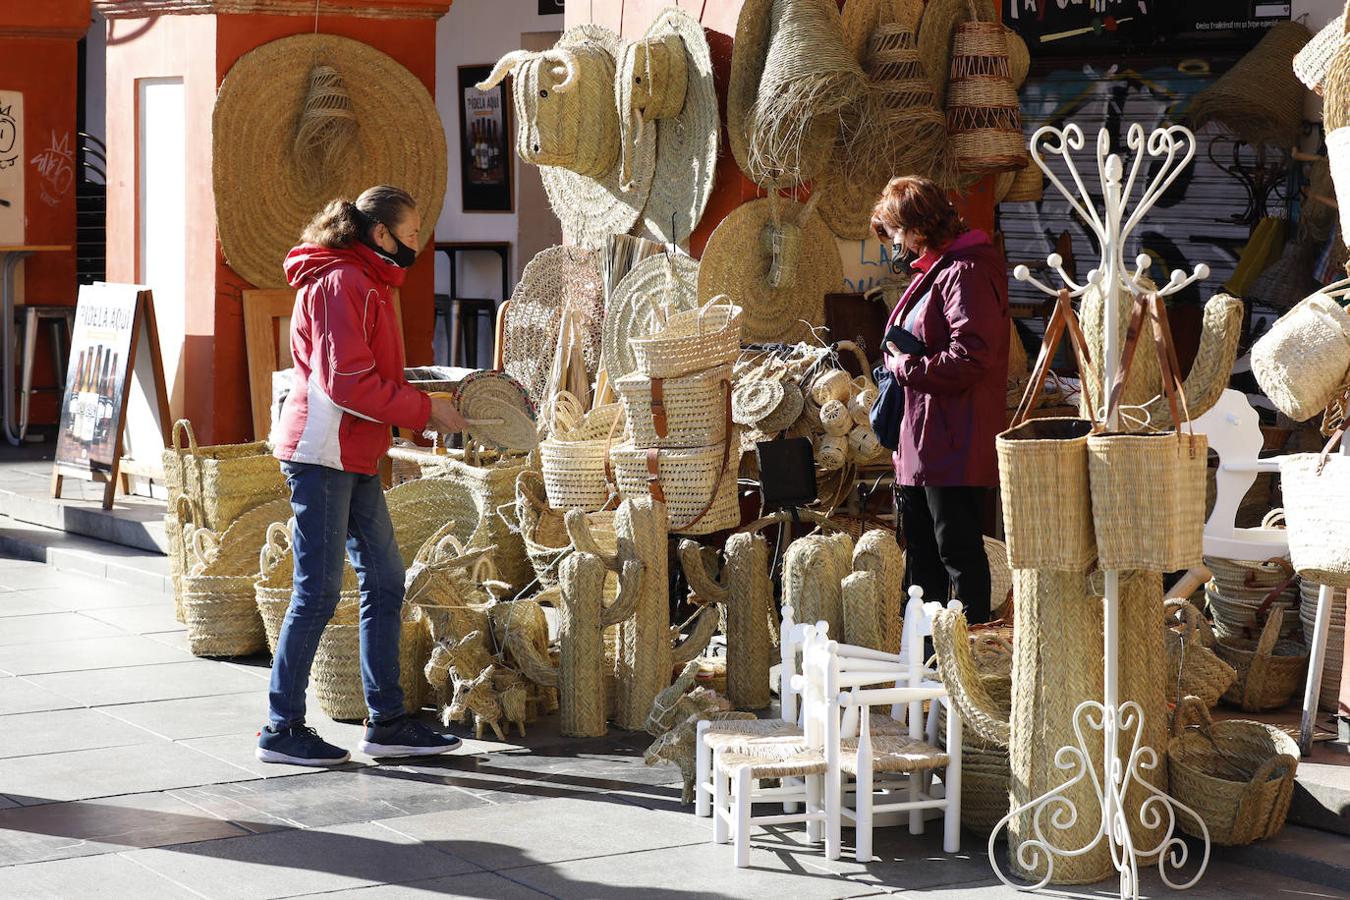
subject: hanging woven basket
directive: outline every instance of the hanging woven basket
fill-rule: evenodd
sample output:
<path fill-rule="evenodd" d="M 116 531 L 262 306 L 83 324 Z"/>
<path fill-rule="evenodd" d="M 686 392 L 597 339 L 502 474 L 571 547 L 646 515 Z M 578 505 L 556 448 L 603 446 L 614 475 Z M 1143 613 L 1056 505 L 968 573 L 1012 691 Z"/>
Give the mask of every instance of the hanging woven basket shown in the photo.
<path fill-rule="evenodd" d="M 996 23 L 980 20 L 972 3 L 971 10 L 973 20 L 957 26 L 952 48 L 946 104 L 948 133 L 957 169 L 964 175 L 978 175 L 1024 168 L 1028 159 L 1022 129 L 1020 106 L 1012 79 L 1004 27 Z"/>

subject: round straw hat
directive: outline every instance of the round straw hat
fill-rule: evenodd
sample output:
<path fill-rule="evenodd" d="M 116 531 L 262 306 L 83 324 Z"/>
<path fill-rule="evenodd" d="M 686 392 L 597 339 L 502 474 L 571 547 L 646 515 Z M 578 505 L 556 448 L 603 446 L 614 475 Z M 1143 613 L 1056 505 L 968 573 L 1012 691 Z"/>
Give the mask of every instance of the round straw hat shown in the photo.
<path fill-rule="evenodd" d="M 699 223 L 714 185 L 720 126 L 719 111 L 710 52 L 703 27 L 698 21 L 678 8 L 670 7 L 661 12 L 645 34 L 648 39 L 673 34 L 680 38 L 685 49 L 687 81 L 683 107 L 676 116 L 656 120 L 655 170 L 643 215 L 644 235 L 663 242 L 683 243 Z"/>
<path fill-rule="evenodd" d="M 480 371 L 468 376 L 457 386 L 452 398 L 461 416 L 466 420 L 470 435 L 482 443 L 506 450 L 530 451 L 538 444 L 534 407 L 524 387 L 510 376 L 494 371 Z"/>
<path fill-rule="evenodd" d="M 643 259 L 624 276 L 609 299 L 605 313 L 602 354 L 604 367 L 612 383 L 637 369 L 636 358 L 630 342 L 631 338 L 651 332 L 648 324 L 661 307 L 673 312 L 695 308 L 698 304 L 698 284 L 699 262 L 682 254 L 658 254 Z"/>
<path fill-rule="evenodd" d="M 779 200 L 782 223 L 794 223 L 800 228 L 801 242 L 794 276 L 775 289 L 768 280 L 773 257 L 764 236 L 773 224 L 771 206 L 775 202 L 766 197 L 736 207 L 718 226 L 709 239 L 701 261 L 698 282 L 699 304 L 721 294 L 729 297 L 744 310 L 741 320 L 743 342 L 798 342 L 812 337 L 811 327 L 824 324 L 824 293 L 840 290 L 843 282 L 842 266 L 835 239 L 818 215 L 792 200 Z"/>
<path fill-rule="evenodd" d="M 552 207 L 562 226 L 565 242 L 590 249 L 603 248 L 608 235 L 629 233 L 638 222 L 648 199 L 656 167 L 657 143 L 645 141 L 636 145 L 632 165 L 632 186 L 625 192 L 621 186 L 621 173 L 618 159 L 607 174 L 600 178 L 588 177 L 561 167 L 540 166 L 541 177 Z M 623 56 L 623 41 L 617 34 L 601 26 L 584 24 L 567 29 L 556 46 L 562 48 L 590 43 L 597 45 L 610 54 L 617 67 Z"/>
<path fill-rule="evenodd" d="M 604 316 L 604 301 L 598 254 L 594 251 L 572 246 L 556 246 L 541 251 L 525 267 L 505 315 L 503 349 L 503 369 L 524 387 L 532 401 L 541 406 L 547 398 L 549 376 L 558 347 L 564 310 L 570 310 L 592 323 L 598 323 Z M 583 348 L 588 378 L 593 378 L 600 363 L 600 330 L 597 324 L 587 328 L 588 338 Z"/>
<path fill-rule="evenodd" d="M 306 34 L 282 38 L 263 45 L 242 56 L 228 72 L 220 88 L 213 111 L 212 166 L 217 230 L 224 255 L 232 270 L 258 288 L 284 288 L 287 284 L 282 265 L 287 251 L 298 242 L 305 224 L 327 203 L 339 195 L 353 198 L 372 185 L 390 184 L 408 191 L 416 200 L 423 222 L 434 222 L 442 207 L 447 175 L 447 153 L 444 129 L 430 93 L 418 78 L 392 58 L 358 41 L 327 34 Z M 333 68 L 342 79 L 356 126 L 347 164 L 317 182 L 304 176 L 305 162 L 293 154 L 299 120 L 310 86 L 310 71 L 317 63 Z M 432 228 L 423 228 L 424 240 L 430 240 Z"/>

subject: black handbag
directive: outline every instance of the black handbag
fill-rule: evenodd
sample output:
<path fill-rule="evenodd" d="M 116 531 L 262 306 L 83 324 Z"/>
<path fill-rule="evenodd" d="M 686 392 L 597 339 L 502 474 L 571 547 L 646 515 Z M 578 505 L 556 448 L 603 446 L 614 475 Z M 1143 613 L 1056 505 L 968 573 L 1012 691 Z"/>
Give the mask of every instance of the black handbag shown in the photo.
<path fill-rule="evenodd" d="M 763 504 L 766 509 L 781 509 L 809 506 L 819 498 L 811 439 L 802 437 L 760 442 L 756 444 Z"/>

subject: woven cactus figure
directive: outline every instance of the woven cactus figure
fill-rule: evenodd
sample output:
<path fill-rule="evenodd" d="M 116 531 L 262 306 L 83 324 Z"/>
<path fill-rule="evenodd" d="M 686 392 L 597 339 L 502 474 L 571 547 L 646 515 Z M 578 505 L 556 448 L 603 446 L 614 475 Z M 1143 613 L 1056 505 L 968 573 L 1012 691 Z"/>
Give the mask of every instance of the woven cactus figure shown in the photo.
<path fill-rule="evenodd" d="M 871 572 L 856 572 L 846 577 L 842 583 L 842 604 L 844 620 L 844 639 L 849 644 L 879 650 L 885 650 L 885 621 L 884 595 L 880 576 Z"/>
<path fill-rule="evenodd" d="M 905 598 L 904 577 L 905 557 L 892 532 L 878 529 L 865 532 L 856 542 L 852 563 L 854 572 L 869 572 L 878 575 L 881 592 L 882 645 L 878 648 L 891 653 L 900 653 Z"/>
<path fill-rule="evenodd" d="M 561 597 L 559 695 L 562 734 L 576 737 L 603 736 L 606 732 L 608 705 L 605 685 L 606 663 L 604 648 L 604 629 L 629 617 L 637 604 L 644 566 L 636 560 L 627 560 L 623 565 L 618 596 L 607 606 L 602 597 L 607 567 L 599 557 L 580 551 L 568 557 L 560 568 Z"/>
<path fill-rule="evenodd" d="M 615 699 L 614 720 L 619 727 L 630 730 L 642 730 L 656 695 L 670 684 L 673 662 L 670 630 L 667 525 L 665 506 L 649 498 L 636 498 L 622 502 L 614 516 L 619 558 L 641 560 L 644 569 L 632 617 L 619 624 L 619 645 L 615 663 L 617 695 Z"/>
<path fill-rule="evenodd" d="M 846 533 L 837 533 L 828 535 L 809 535 L 798 539 L 789 546 L 783 563 L 783 604 L 793 610 L 794 620 L 800 622 L 827 621 L 830 635 L 844 635 L 844 624 L 842 598 L 842 581 L 852 570 L 853 541 Z"/>

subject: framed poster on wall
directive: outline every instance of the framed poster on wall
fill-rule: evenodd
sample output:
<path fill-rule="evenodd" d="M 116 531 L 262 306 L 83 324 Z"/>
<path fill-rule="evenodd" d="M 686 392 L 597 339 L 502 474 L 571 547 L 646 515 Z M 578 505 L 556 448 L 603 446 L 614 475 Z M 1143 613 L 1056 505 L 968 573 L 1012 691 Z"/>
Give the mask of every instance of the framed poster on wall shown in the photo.
<path fill-rule="evenodd" d="M 564 6 L 565 0 L 538 0 L 538 15 L 542 16 L 547 15 L 560 15 L 564 13 Z"/>
<path fill-rule="evenodd" d="M 514 212 L 514 204 L 512 180 L 513 150 L 509 100 L 506 80 L 487 91 L 479 91 L 475 85 L 489 76 L 492 65 L 461 66 L 458 70 L 462 202 L 464 212 Z"/>
<path fill-rule="evenodd" d="M 20 245 L 24 243 L 25 232 L 24 213 L 24 174 L 25 166 L 23 136 L 23 95 L 15 91 L 0 90 L 0 245 Z"/>

